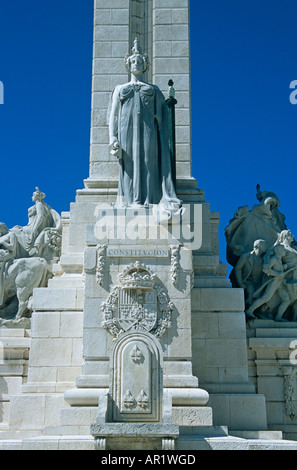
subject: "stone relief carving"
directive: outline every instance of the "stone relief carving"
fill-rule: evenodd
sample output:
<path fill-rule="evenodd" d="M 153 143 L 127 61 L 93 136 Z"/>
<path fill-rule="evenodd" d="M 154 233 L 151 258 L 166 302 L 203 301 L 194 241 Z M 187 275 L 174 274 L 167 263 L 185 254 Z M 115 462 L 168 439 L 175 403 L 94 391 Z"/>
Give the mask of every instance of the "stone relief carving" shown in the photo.
<path fill-rule="evenodd" d="M 148 408 L 149 404 L 149 400 L 147 395 L 144 390 L 142 390 L 139 396 L 135 399 L 132 394 L 130 390 L 128 390 L 124 396 L 123 399 L 123 403 L 124 407 L 130 409 L 130 410 L 138 406 L 139 407 L 144 410 Z"/>
<path fill-rule="evenodd" d="M 148 395 L 146 394 L 144 390 L 143 389 L 137 399 L 137 403 L 140 408 L 145 409 L 148 407 L 149 403 Z"/>
<path fill-rule="evenodd" d="M 96 437 L 94 441 L 95 441 L 94 444 L 95 450 L 101 451 L 106 450 L 106 438 L 100 438 Z"/>
<path fill-rule="evenodd" d="M 133 361 L 133 362 L 137 363 L 141 361 L 143 359 L 143 355 L 140 349 L 136 346 L 135 345 L 131 353 L 131 357 Z"/>
<path fill-rule="evenodd" d="M 96 276 L 96 280 L 99 285 L 102 285 L 104 278 L 105 266 L 106 256 L 106 252 L 107 246 L 105 245 L 99 245 L 97 248 L 97 259 Z"/>
<path fill-rule="evenodd" d="M 284 391 L 285 405 L 285 409 L 286 415 L 293 419 L 297 416 L 296 386 L 296 381 L 297 373 L 296 368 L 292 367 L 284 367 Z"/>
<path fill-rule="evenodd" d="M 104 316 L 104 320 L 102 326 L 108 330 L 114 337 L 118 337 L 122 332 L 133 330 L 141 330 L 150 332 L 156 336 L 161 337 L 167 329 L 171 327 L 171 317 L 173 308 L 173 304 L 169 301 L 167 293 L 162 286 L 158 284 L 156 274 L 151 271 L 143 264 L 136 262 L 128 267 L 119 277 L 120 285 L 113 288 L 106 302 L 102 304 L 101 308 Z"/>
<path fill-rule="evenodd" d="M 134 407 L 136 402 L 130 390 L 127 390 L 127 391 L 123 398 L 123 404 L 125 408 L 132 408 Z"/>
<path fill-rule="evenodd" d="M 30 304 L 34 288 L 47 286 L 48 278 L 52 277 L 52 269 L 53 263 L 59 261 L 61 246 L 61 220 L 59 215 L 44 202 L 45 195 L 37 187 L 32 197 L 34 204 L 28 211 L 28 223 L 25 227 L 15 226 L 9 230 L 4 223 L 0 224 L 0 320 L 2 324 L 19 322 L 24 318 L 30 317 L 32 312 Z"/>
<path fill-rule="evenodd" d="M 179 256 L 180 246 L 178 245 L 172 245 L 170 246 L 171 252 L 171 277 L 173 285 L 176 286 L 178 283 L 180 267 L 179 262 Z"/>
<path fill-rule="evenodd" d="M 160 358 L 160 346 L 152 334 L 143 330 L 132 330 L 123 334 L 116 340 L 113 352 L 112 385 L 112 400 L 113 404 L 112 419 L 119 422 L 123 421 L 130 422 L 155 422 L 160 419 L 160 415 L 162 400 L 162 388 L 160 391 L 161 378 L 162 372 Z"/>
<path fill-rule="evenodd" d="M 116 87 L 111 97 L 108 120 L 109 126 L 110 154 L 118 158 L 120 167 L 118 194 L 116 207 L 137 207 L 154 205 L 156 215 L 160 221 L 169 220 L 175 215 L 180 215 L 182 203 L 177 197 L 174 185 L 169 143 L 168 109 L 166 103 L 165 98 L 159 88 L 155 85 L 148 84 L 142 81 L 142 75 L 149 67 L 148 57 L 142 54 L 136 38 L 132 50 L 132 55 L 125 58 L 125 65 L 127 70 L 131 75 L 131 82 Z"/>
<path fill-rule="evenodd" d="M 245 291 L 246 314 L 248 319 L 273 319 L 277 321 L 296 321 L 297 317 L 297 245 L 291 232 L 286 226 L 285 217 L 279 210 L 280 202 L 275 193 L 260 190 L 259 184 L 256 191 L 259 204 L 254 206 L 250 212 L 247 207 L 238 209 L 226 229 L 227 251 L 227 259 L 234 268 L 230 276 L 233 287 L 242 287 Z"/>

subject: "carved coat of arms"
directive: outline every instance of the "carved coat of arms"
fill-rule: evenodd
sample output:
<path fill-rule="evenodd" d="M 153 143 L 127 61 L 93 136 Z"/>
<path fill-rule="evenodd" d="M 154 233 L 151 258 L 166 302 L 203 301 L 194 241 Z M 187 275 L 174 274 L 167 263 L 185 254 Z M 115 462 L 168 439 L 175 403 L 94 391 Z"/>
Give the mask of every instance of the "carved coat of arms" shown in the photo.
<path fill-rule="evenodd" d="M 102 326 L 107 329 L 116 338 L 120 333 L 132 330 L 142 330 L 150 332 L 159 337 L 163 335 L 167 329 L 171 327 L 171 316 L 173 305 L 169 300 L 167 294 L 162 286 L 157 283 L 157 277 L 143 264 L 137 262 L 128 267 L 120 277 L 120 285 L 113 288 L 106 302 L 103 303 L 101 307 L 104 315 L 104 319 Z"/>

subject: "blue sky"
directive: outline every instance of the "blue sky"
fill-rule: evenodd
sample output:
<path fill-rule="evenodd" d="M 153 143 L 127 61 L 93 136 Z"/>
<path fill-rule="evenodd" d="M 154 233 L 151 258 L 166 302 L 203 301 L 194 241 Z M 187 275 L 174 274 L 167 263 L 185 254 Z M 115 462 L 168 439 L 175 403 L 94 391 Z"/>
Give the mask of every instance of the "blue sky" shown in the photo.
<path fill-rule="evenodd" d="M 296 30 L 297 0 L 191 0 L 192 96 L 193 175 L 197 178 L 199 188 L 204 189 L 211 210 L 221 214 L 220 233 L 220 258 L 225 261 L 224 228 L 238 206 L 256 204 L 256 185 L 277 193 L 281 201 L 280 209 L 286 216 L 288 226 L 297 237 L 296 190 L 297 106 L 289 102 L 291 80 L 297 80 L 297 35 Z M 68 210 L 77 190 L 83 187 L 83 179 L 88 178 L 91 92 L 93 0 L 52 0 L 48 3 L 37 0 L 0 0 L 0 80 L 4 85 L 4 105 L 0 105 L 0 150 L 1 160 L 0 219 L 9 226 L 27 224 L 27 210 L 31 203 L 31 196 L 36 185 L 47 194 L 46 202 L 59 212 Z"/>

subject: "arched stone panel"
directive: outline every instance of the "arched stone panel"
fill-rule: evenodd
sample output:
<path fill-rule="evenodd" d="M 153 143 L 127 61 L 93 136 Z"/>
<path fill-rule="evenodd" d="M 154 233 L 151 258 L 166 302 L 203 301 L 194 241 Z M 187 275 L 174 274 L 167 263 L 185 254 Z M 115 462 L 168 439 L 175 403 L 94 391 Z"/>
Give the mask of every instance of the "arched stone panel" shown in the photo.
<path fill-rule="evenodd" d="M 135 331 L 132 333 L 127 333 L 119 338 L 114 348 L 113 355 L 113 367 L 111 372 L 112 382 L 111 392 L 112 394 L 112 422 L 118 422 L 126 421 L 131 422 L 160 422 L 162 414 L 162 396 L 163 392 L 161 358 L 161 352 L 154 337 L 148 333 Z"/>

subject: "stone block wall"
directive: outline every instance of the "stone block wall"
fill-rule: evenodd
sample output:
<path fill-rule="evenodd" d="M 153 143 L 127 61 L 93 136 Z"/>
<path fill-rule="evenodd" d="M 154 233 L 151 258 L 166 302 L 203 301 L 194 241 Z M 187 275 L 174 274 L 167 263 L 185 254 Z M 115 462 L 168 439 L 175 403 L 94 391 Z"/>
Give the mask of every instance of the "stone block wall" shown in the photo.
<path fill-rule="evenodd" d="M 5 428 L 9 421 L 10 403 L 11 397 L 15 394 L 21 393 L 22 385 L 26 382 L 28 373 L 28 361 L 30 346 L 30 331 L 22 328 L 18 329 L 0 328 L 0 430 Z"/>
<path fill-rule="evenodd" d="M 250 379 L 255 385 L 256 391 L 264 395 L 266 399 L 268 429 L 282 431 L 284 438 L 289 439 L 297 440 L 297 374 L 296 355 L 297 333 L 297 324 L 293 322 L 287 323 L 282 323 L 266 320 L 257 320 L 250 323 L 248 330 L 248 346 L 249 368 Z"/>
<path fill-rule="evenodd" d="M 257 394 L 254 386 L 249 379 L 247 361 L 246 328 L 244 309 L 243 289 L 214 288 L 195 288 L 192 292 L 192 317 L 193 373 L 199 377 L 199 385 L 210 393 L 209 406 L 213 407 L 213 419 L 215 425 L 227 425 L 230 430 L 267 430 L 265 398 L 261 393 Z"/>

